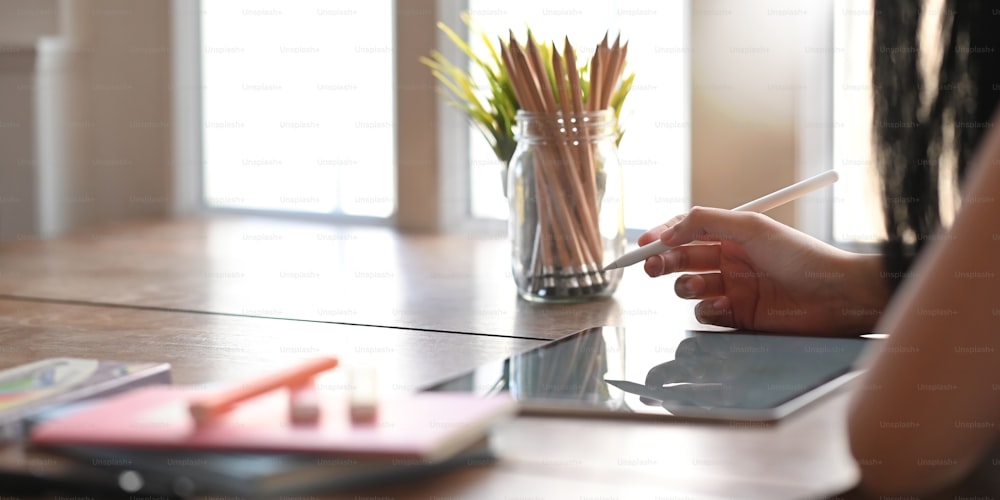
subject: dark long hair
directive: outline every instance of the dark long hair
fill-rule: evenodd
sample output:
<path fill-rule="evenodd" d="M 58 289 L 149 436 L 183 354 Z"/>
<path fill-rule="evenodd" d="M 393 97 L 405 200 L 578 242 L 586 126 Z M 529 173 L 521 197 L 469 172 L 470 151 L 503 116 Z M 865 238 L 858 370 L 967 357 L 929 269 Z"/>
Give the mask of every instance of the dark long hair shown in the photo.
<path fill-rule="evenodd" d="M 979 0 L 944 0 L 943 21 L 939 38 L 943 53 L 936 83 L 924 78 L 919 67 L 919 29 L 924 8 L 924 1 L 874 0 L 873 44 L 872 51 L 874 157 L 882 180 L 883 204 L 888 239 L 884 244 L 885 274 L 895 286 L 905 277 L 913 260 L 942 223 L 939 190 L 957 187 L 939 184 L 941 154 L 953 155 L 957 163 L 955 182 L 960 185 L 978 143 L 989 128 L 1000 93 L 1000 4 Z"/>

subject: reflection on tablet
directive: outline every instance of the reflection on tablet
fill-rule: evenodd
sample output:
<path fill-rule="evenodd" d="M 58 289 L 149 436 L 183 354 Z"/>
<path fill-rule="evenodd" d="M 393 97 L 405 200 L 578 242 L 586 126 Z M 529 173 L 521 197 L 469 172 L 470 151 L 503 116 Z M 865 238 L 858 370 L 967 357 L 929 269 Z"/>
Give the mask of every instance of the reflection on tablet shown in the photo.
<path fill-rule="evenodd" d="M 428 390 L 458 390 L 482 393 L 508 391 L 521 403 L 523 411 L 636 416 L 676 416 L 730 420 L 776 420 L 838 387 L 857 374 L 852 367 L 865 346 L 874 341 L 857 338 L 827 338 L 768 335 L 752 332 L 656 332 L 604 327 L 584 330 L 524 353 L 433 386 Z"/>

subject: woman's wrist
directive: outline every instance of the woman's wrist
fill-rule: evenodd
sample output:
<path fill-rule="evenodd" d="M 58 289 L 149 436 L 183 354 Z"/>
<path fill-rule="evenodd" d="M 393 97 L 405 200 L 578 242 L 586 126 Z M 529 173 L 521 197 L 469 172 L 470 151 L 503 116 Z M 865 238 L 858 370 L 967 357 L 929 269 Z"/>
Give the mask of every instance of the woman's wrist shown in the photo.
<path fill-rule="evenodd" d="M 866 254 L 848 253 L 846 257 L 846 285 L 843 289 L 844 296 L 842 300 L 843 306 L 840 312 L 843 318 L 845 330 L 861 333 L 871 332 L 874 328 L 891 297 L 890 286 L 884 278 L 882 255 L 876 254 Z"/>

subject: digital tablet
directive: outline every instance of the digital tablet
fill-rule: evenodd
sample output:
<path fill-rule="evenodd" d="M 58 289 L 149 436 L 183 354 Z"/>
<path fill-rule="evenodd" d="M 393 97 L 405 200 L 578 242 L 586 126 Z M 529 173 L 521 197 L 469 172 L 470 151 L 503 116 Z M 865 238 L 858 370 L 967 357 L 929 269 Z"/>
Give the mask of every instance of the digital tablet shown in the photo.
<path fill-rule="evenodd" d="M 854 364 L 865 347 L 878 340 L 772 335 L 746 331 L 710 332 L 678 330 L 673 332 L 602 327 L 579 331 L 526 352 L 426 387 L 430 391 L 467 391 L 482 394 L 508 392 L 519 402 L 522 413 L 657 418 L 686 418 L 733 421 L 774 421 L 782 418 L 840 387 L 861 373 Z"/>

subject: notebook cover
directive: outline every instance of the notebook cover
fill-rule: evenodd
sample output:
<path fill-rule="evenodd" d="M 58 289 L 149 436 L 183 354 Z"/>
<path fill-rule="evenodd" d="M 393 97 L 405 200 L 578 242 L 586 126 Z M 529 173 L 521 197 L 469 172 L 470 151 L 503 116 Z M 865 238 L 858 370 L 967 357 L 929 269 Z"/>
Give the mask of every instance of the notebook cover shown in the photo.
<path fill-rule="evenodd" d="M 165 363 L 145 362 L 133 362 L 75 358 L 48 358 L 0 371 L 0 442 L 24 437 L 23 421 L 38 412 L 64 404 L 113 394 L 145 385 L 170 383 L 170 365 Z"/>
<path fill-rule="evenodd" d="M 287 391 L 279 390 L 246 401 L 207 426 L 196 427 L 188 412 L 187 400 L 200 389 L 171 386 L 155 386 L 134 390 L 108 399 L 65 416 L 40 423 L 30 431 L 33 444 L 45 446 L 88 445 L 107 447 L 133 447 L 149 449 L 166 449 L 333 454 L 349 457 L 378 457 L 435 461 L 455 454 L 483 437 L 492 423 L 515 412 L 517 404 L 507 395 L 486 398 L 464 393 L 421 393 L 388 398 L 379 401 L 378 420 L 371 424 L 351 424 L 348 401 L 340 394 L 319 394 L 321 417 L 315 425 L 296 425 L 289 422 Z"/>

